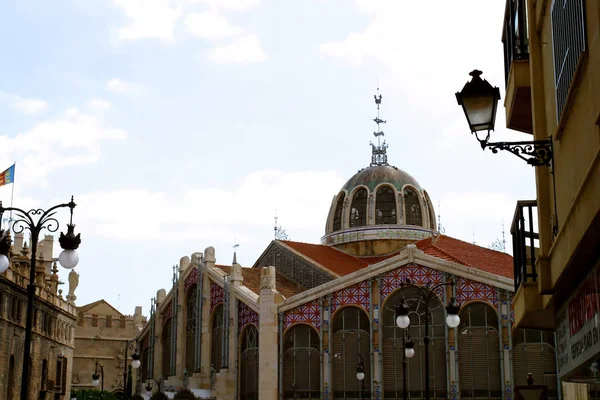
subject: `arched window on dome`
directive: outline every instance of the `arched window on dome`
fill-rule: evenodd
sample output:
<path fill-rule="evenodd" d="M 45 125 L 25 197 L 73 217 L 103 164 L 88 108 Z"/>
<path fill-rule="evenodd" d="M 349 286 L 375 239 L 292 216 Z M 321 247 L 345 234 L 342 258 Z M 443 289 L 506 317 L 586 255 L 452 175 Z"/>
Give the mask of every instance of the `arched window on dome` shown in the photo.
<path fill-rule="evenodd" d="M 342 215 L 343 211 L 343 206 L 345 198 L 345 194 L 341 193 L 338 198 L 334 214 L 333 223 L 333 230 L 334 232 L 340 230 L 341 230 Z"/>
<path fill-rule="evenodd" d="M 404 188 L 404 198 L 406 221 L 406 225 L 411 225 L 422 226 L 422 213 L 419 198 L 415 190 L 411 188 Z"/>
<path fill-rule="evenodd" d="M 377 190 L 376 195 L 376 211 L 375 209 L 376 224 L 397 224 L 396 205 L 395 196 L 394 192 L 392 188 L 388 186 L 382 186 Z"/>
<path fill-rule="evenodd" d="M 361 188 L 356 191 L 353 197 L 352 201 L 350 217 L 350 227 L 355 227 L 366 226 L 367 217 L 367 189 Z"/>
<path fill-rule="evenodd" d="M 501 365 L 499 345 L 500 341 L 498 330 L 498 316 L 494 309 L 485 303 L 473 302 L 460 310 L 460 324 L 458 329 L 459 378 L 462 399 L 476 398 L 495 399 L 502 399 Z"/>
<path fill-rule="evenodd" d="M 554 332 L 528 329 L 516 328 L 512 336 L 513 350 L 513 367 L 514 385 L 527 385 L 527 374 L 532 372 L 535 385 L 546 385 L 548 388 L 548 399 L 558 399 L 557 369 L 556 362 L 555 341 Z"/>

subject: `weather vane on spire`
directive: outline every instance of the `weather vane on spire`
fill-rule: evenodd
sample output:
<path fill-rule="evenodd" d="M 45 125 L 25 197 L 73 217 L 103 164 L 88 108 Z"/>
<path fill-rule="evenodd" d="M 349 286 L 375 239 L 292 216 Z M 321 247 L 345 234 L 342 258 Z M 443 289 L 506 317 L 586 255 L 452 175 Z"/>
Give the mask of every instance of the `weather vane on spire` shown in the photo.
<path fill-rule="evenodd" d="M 373 132 L 373 134 L 377 139 L 377 146 L 373 142 L 369 142 L 372 147 L 372 160 L 370 166 L 383 165 L 389 165 L 387 161 L 387 155 L 386 150 L 388 146 L 384 138 L 383 142 L 381 142 L 381 137 L 385 135 L 383 131 L 380 128 L 380 124 L 384 124 L 388 121 L 380 119 L 380 107 L 382 100 L 382 96 L 379 92 L 379 87 L 377 87 L 377 93 L 378 94 L 374 95 L 375 103 L 377 106 L 377 117 L 372 120 L 377 124 L 377 131 Z"/>

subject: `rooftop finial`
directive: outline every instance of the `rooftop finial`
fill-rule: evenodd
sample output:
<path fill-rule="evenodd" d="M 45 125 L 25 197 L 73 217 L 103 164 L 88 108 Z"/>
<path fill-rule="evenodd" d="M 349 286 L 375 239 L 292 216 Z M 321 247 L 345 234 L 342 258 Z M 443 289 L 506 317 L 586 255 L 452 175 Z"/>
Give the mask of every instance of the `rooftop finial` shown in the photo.
<path fill-rule="evenodd" d="M 377 146 L 371 142 L 369 143 L 372 147 L 372 160 L 370 166 L 383 165 L 389 165 L 387 161 L 387 155 L 386 150 L 388 146 L 385 140 L 381 141 L 381 137 L 384 136 L 384 132 L 380 129 L 380 125 L 385 123 L 388 121 L 380 119 L 380 107 L 382 100 L 382 96 L 379 92 L 379 87 L 377 87 L 377 93 L 378 94 L 374 95 L 375 103 L 377 106 L 377 117 L 373 120 L 377 125 L 377 130 L 373 133 L 377 140 Z"/>
<path fill-rule="evenodd" d="M 237 247 L 239 247 L 239 244 L 235 243 L 238 240 L 234 239 L 234 245 L 232 246 L 234 250 L 233 259 L 232 265 L 237 264 L 237 260 L 236 253 Z"/>
<path fill-rule="evenodd" d="M 288 238 L 287 234 L 283 228 L 277 224 L 278 220 L 277 214 L 277 210 L 275 210 L 275 214 L 274 235 L 274 239 L 277 240 L 288 240 Z"/>

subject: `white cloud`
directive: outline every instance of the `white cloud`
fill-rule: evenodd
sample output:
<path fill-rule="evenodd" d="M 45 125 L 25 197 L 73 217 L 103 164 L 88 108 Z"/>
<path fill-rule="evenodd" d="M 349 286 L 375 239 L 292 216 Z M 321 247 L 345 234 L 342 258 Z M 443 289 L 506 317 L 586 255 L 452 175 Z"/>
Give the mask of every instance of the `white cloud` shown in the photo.
<path fill-rule="evenodd" d="M 48 104 L 46 101 L 40 99 L 28 98 L 17 98 L 14 104 L 14 108 L 23 113 L 30 115 L 37 114 L 43 111 L 47 108 Z"/>
<path fill-rule="evenodd" d="M 254 8 L 260 4 L 262 0 L 183 0 L 184 3 L 191 4 L 204 4 L 209 5 L 215 7 L 219 7 L 226 10 L 231 11 L 245 11 Z"/>
<path fill-rule="evenodd" d="M 266 60 L 266 55 L 262 49 L 258 37 L 255 35 L 247 35 L 236 40 L 228 45 L 218 46 L 210 50 L 209 57 L 212 61 L 222 64 L 236 63 L 240 64 L 260 62 Z"/>
<path fill-rule="evenodd" d="M 112 106 L 111 102 L 107 100 L 99 98 L 95 98 L 91 100 L 87 103 L 87 107 L 94 110 L 100 111 L 104 111 L 110 109 Z"/>
<path fill-rule="evenodd" d="M 215 10 L 205 12 L 189 14 L 184 20 L 184 23 L 188 31 L 192 34 L 203 39 L 219 39 L 240 34 L 243 30 L 239 27 L 230 25 L 226 19 Z"/>
<path fill-rule="evenodd" d="M 76 195 L 80 206 L 78 215 L 78 227 L 90 234 L 127 240 L 160 240 L 203 239 L 212 241 L 231 240 L 236 234 L 239 240 L 244 226 L 255 231 L 263 229 L 267 232 L 272 229 L 274 210 L 278 209 L 279 219 L 294 230 L 324 230 L 326 216 L 329 209 L 332 196 L 343 184 L 343 180 L 333 172 L 318 172 L 314 171 L 288 172 L 276 170 L 265 170 L 252 173 L 243 178 L 241 185 L 231 190 L 220 188 L 192 188 L 183 193 L 168 194 L 163 192 L 154 192 L 144 189 L 126 189 L 110 192 L 100 192 Z M 112 206 L 117 203 L 121 205 L 117 208 Z"/>
<path fill-rule="evenodd" d="M 169 0 L 112 0 L 116 5 L 122 8 L 130 20 L 129 24 L 119 29 L 118 34 L 120 40 L 135 40 L 149 38 L 172 40 L 176 22 L 182 14 L 181 6 L 177 6 L 175 1 Z"/>
<path fill-rule="evenodd" d="M 131 94 L 139 92 L 143 89 L 141 85 L 137 83 L 131 82 L 126 81 L 119 78 L 114 78 L 107 81 L 107 88 L 115 93 L 122 94 Z"/>
<path fill-rule="evenodd" d="M 0 135 L 0 165 L 11 165 L 13 160 L 17 160 L 19 170 L 18 175 L 19 186 L 38 185 L 45 185 L 47 177 L 56 170 L 70 166 L 86 165 L 95 163 L 100 158 L 100 143 L 107 140 L 124 140 L 127 135 L 124 130 L 106 127 L 102 121 L 94 116 L 84 114 L 76 108 L 68 108 L 61 116 L 36 124 L 29 130 L 11 137 L 7 135 Z"/>

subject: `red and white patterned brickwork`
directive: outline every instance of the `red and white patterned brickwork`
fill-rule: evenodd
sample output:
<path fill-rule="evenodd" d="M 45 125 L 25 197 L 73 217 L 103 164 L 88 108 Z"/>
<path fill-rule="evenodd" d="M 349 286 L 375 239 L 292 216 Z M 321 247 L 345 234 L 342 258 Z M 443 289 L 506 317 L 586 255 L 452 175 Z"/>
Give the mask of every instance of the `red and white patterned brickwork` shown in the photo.
<path fill-rule="evenodd" d="M 496 307 L 498 302 L 498 292 L 493 286 L 468 279 L 459 277 L 457 280 L 456 291 L 456 300 L 460 305 L 475 300 L 488 302 L 492 306 Z"/>
<path fill-rule="evenodd" d="M 290 310 L 286 311 L 284 319 L 283 329 L 287 329 L 291 325 L 297 323 L 305 323 L 311 325 L 316 329 L 319 330 L 320 324 L 320 307 L 317 300 L 313 302 L 305 304 L 294 308 Z"/>
<path fill-rule="evenodd" d="M 244 328 L 247 324 L 253 324 L 259 327 L 259 314 L 250 307 L 244 303 L 238 300 L 238 334 L 241 333 Z"/>
<path fill-rule="evenodd" d="M 415 264 L 409 264 L 407 265 L 388 272 L 382 277 L 380 290 L 381 300 L 381 304 L 386 299 L 388 295 L 401 286 L 400 283 L 406 281 L 407 278 L 411 283 L 422 286 L 430 285 L 432 286 L 444 282 L 444 277 L 443 273 L 428 267 Z M 435 292 L 440 298 L 443 294 L 443 286 L 435 290 Z"/>
<path fill-rule="evenodd" d="M 200 275 L 197 268 L 193 268 L 189 275 L 187 276 L 185 281 L 184 284 L 184 291 L 187 292 L 191 286 L 196 285 L 198 284 L 199 280 L 199 275 Z"/>
<path fill-rule="evenodd" d="M 210 313 L 212 314 L 213 311 L 216 306 L 224 301 L 224 288 L 219 285 L 211 281 L 210 286 Z"/>
<path fill-rule="evenodd" d="M 347 305 L 357 305 L 362 306 L 369 314 L 370 306 L 369 284 L 367 280 L 343 289 L 333 293 L 331 303 L 331 316 L 337 308 Z"/>

